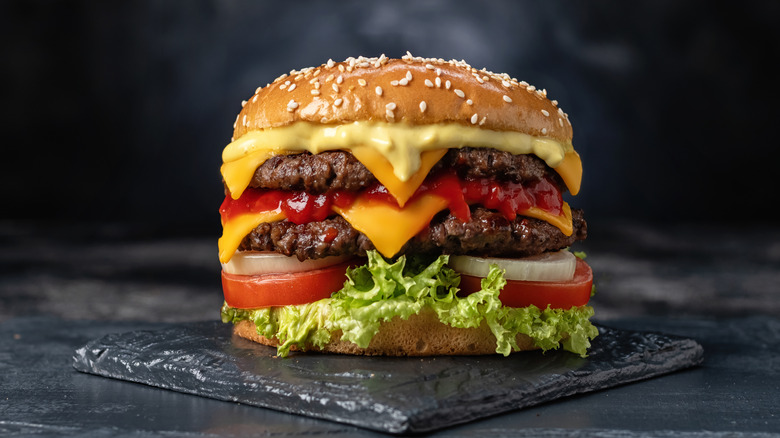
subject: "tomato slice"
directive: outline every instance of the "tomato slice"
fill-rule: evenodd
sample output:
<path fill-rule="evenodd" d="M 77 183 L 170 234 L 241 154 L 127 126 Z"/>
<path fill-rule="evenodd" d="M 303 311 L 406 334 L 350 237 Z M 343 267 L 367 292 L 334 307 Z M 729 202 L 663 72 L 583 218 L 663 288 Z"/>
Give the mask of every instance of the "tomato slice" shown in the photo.
<path fill-rule="evenodd" d="M 578 258 L 574 275 L 571 280 L 563 282 L 529 281 L 521 281 L 507 280 L 507 283 L 500 293 L 500 299 L 505 306 L 512 307 L 525 307 L 532 305 L 544 310 L 548 305 L 552 308 L 568 309 L 574 306 L 586 305 L 590 298 L 593 281 L 592 269 L 582 260 Z M 481 290 L 481 278 L 461 274 L 460 290 L 462 294 L 467 295 Z"/>
<path fill-rule="evenodd" d="M 222 281 L 224 297 L 227 304 L 232 307 L 246 309 L 278 306 L 306 304 L 328 297 L 333 293 L 341 289 L 346 279 L 346 269 L 356 264 L 355 259 L 343 263 L 316 270 L 293 273 L 280 273 L 257 275 L 238 275 L 222 272 Z"/>

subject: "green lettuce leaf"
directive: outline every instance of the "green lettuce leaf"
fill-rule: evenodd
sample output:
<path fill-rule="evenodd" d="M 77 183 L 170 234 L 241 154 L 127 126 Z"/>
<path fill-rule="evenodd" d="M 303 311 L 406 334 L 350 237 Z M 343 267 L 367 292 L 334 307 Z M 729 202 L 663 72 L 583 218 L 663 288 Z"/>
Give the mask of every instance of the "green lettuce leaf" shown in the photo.
<path fill-rule="evenodd" d="M 589 305 L 567 309 L 512 308 L 503 306 L 499 299 L 499 292 L 506 283 L 503 270 L 493 265 L 488 275 L 481 283 L 482 289 L 465 297 L 457 297 L 460 276 L 447 266 L 448 256 L 441 256 L 432 261 L 417 257 L 400 257 L 393 261 L 386 260 L 375 251 L 370 251 L 367 265 L 348 270 L 344 287 L 329 298 L 305 305 L 251 310 L 237 309 L 224 305 L 222 311 L 222 322 L 252 321 L 262 336 L 279 339 L 278 355 L 286 356 L 293 345 L 303 349 L 313 346 L 322 346 L 330 341 L 333 333 L 340 331 L 343 339 L 366 349 L 382 323 L 396 317 L 407 319 L 427 307 L 433 310 L 443 323 L 462 328 L 479 327 L 484 321 L 497 339 L 497 353 L 507 355 L 518 348 L 516 338 L 518 334 L 526 334 L 544 351 L 561 347 L 584 357 L 598 331 L 589 321 L 594 311 Z"/>

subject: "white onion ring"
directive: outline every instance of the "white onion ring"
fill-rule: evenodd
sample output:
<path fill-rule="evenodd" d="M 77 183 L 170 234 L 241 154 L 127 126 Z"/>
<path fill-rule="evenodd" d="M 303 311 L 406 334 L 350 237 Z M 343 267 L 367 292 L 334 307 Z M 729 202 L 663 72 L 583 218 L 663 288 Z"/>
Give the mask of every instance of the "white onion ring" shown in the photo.
<path fill-rule="evenodd" d="M 221 265 L 225 273 L 239 275 L 258 275 L 276 273 L 291 273 L 315 270 L 324 268 L 341 263 L 350 259 L 353 256 L 336 256 L 300 261 L 296 258 L 273 252 L 241 251 L 237 251 L 228 262 Z"/>
<path fill-rule="evenodd" d="M 450 256 L 449 265 L 456 271 L 467 275 L 485 278 L 488 274 L 491 264 L 495 264 L 506 271 L 504 277 L 508 280 L 531 281 L 564 281 L 573 279 L 576 266 L 576 257 L 568 249 L 524 258 L 485 258 L 461 255 Z"/>

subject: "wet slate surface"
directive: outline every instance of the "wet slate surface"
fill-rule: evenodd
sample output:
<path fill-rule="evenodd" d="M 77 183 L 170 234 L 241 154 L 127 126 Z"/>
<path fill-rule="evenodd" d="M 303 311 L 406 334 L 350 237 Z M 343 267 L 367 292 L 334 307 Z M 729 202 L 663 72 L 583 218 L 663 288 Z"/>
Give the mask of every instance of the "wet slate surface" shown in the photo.
<path fill-rule="evenodd" d="M 275 356 L 275 349 L 255 344 L 231 335 L 231 326 L 212 322 L 176 326 L 157 331 L 140 331 L 109 335 L 93 341 L 75 352 L 74 367 L 80 371 L 208 397 L 336 421 L 391 433 L 426 432 L 546 402 L 570 395 L 603 389 L 697 365 L 703 360 L 703 348 L 694 340 L 655 333 L 619 330 L 602 327 L 587 359 L 563 351 L 519 353 L 508 357 L 371 358 L 317 354 L 299 354 L 283 359 Z"/>
<path fill-rule="evenodd" d="M 780 436 L 780 359 L 780 317 L 762 317 L 719 319 L 674 319 L 653 317 L 610 321 L 610 326 L 629 331 L 658 331 L 695 340 L 704 347 L 705 357 L 701 365 L 653 378 L 598 391 L 576 395 L 439 430 L 426 435 L 439 437 L 582 436 L 693 436 L 697 437 L 736 436 Z M 71 321 L 54 318 L 15 318 L 0 325 L 0 434 L 48 436 L 125 436 L 134 437 L 183 435 L 197 437 L 270 436 L 282 437 L 331 436 L 359 437 L 388 435 L 351 425 L 204 397 L 78 372 L 72 367 L 74 351 L 95 339 L 142 331 L 155 332 L 174 328 L 170 324 L 129 322 Z M 289 369 L 300 373 L 301 356 L 287 361 Z"/>

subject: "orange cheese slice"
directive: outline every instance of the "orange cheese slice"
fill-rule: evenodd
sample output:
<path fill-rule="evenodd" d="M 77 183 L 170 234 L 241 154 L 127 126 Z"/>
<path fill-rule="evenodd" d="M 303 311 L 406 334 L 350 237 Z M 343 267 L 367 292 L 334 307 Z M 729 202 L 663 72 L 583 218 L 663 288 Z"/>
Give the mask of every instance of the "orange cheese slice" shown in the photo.
<path fill-rule="evenodd" d="M 558 228 L 565 236 L 571 236 L 573 232 L 573 226 L 571 209 L 568 203 L 564 202 L 562 206 L 562 215 L 554 215 L 551 213 L 536 207 L 532 207 L 525 211 L 518 213 L 520 215 L 539 219 L 547 222 Z"/>
<path fill-rule="evenodd" d="M 564 158 L 559 165 L 554 168 L 554 169 L 562 178 L 571 195 L 577 195 L 580 189 L 583 169 L 580 157 L 576 151 L 570 151 L 565 154 Z"/>
<path fill-rule="evenodd" d="M 437 213 L 447 207 L 448 201 L 444 198 L 431 194 L 424 194 L 402 208 L 385 203 L 358 198 L 350 207 L 344 209 L 335 207 L 333 208 L 357 230 L 366 235 L 371 241 L 379 252 L 386 257 L 391 257 L 398 253 L 405 243 L 426 227 Z"/>
<path fill-rule="evenodd" d="M 240 160 L 224 163 L 221 167 L 221 172 L 226 185 L 233 199 L 238 199 L 250 183 L 257 168 L 270 158 L 274 156 L 288 153 L 284 150 L 270 149 L 261 149 L 250 154 Z"/>
<path fill-rule="evenodd" d="M 221 263 L 227 263 L 238 248 L 241 242 L 251 231 L 262 223 L 279 221 L 285 219 L 286 215 L 279 208 L 274 210 L 254 213 L 248 213 L 232 218 L 223 225 L 223 234 L 218 241 L 219 259 Z"/>
<path fill-rule="evenodd" d="M 396 200 L 399 206 L 403 207 L 422 183 L 431 169 L 446 153 L 448 149 L 431 150 L 420 153 L 420 165 L 418 170 L 407 180 L 403 181 L 395 175 L 393 165 L 379 152 L 375 148 L 363 146 L 354 148 L 350 151 L 377 179 L 381 183 L 386 187 L 388 191 Z"/>

